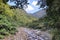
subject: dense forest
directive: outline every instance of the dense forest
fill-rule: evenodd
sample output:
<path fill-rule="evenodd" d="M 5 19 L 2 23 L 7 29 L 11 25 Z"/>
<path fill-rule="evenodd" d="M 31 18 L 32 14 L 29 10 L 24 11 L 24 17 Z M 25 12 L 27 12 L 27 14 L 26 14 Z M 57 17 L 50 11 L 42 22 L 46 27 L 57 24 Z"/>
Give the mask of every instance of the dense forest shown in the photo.
<path fill-rule="evenodd" d="M 46 11 L 47 12 L 47 16 L 43 18 L 39 18 L 37 21 L 37 18 L 33 17 L 34 16 L 29 15 L 22 9 L 17 8 L 15 9 L 13 8 L 12 10 L 11 8 L 7 3 L 8 0 L 0 0 L 0 39 L 5 37 L 6 36 L 10 35 L 11 34 L 15 34 L 15 32 L 17 32 L 16 28 L 22 26 L 24 27 L 29 26 L 27 27 L 36 29 L 47 30 L 51 30 L 49 31 L 53 36 L 52 40 L 60 40 L 60 0 L 46 0 L 48 8 Z"/>

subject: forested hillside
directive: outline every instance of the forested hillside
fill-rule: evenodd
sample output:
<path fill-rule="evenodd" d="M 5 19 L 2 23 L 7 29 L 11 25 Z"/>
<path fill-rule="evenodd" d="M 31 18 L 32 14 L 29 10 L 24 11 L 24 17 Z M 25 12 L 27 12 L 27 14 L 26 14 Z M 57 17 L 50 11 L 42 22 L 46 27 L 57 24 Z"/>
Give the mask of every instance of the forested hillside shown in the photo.
<path fill-rule="evenodd" d="M 34 19 L 35 21 L 35 18 L 31 16 L 31 17 L 23 10 L 18 8 L 14 9 L 10 9 L 10 7 L 11 6 L 7 5 L 7 0 L 0 0 L 0 38 L 4 38 L 4 36 L 7 36 L 11 34 L 15 34 L 16 30 L 17 32 L 16 27 L 25 26 L 26 26 L 26 24 L 33 21 Z"/>

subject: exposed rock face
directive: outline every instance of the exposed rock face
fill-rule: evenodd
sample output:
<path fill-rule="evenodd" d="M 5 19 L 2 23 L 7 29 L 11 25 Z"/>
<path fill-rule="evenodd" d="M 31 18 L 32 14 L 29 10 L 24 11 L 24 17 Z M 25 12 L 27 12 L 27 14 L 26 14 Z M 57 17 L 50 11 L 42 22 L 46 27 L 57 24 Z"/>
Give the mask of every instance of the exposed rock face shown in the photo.
<path fill-rule="evenodd" d="M 16 35 L 5 38 L 4 40 L 51 40 L 51 35 L 49 33 L 40 31 L 41 30 L 37 30 L 26 28 L 18 28 L 18 33 L 16 33 Z"/>

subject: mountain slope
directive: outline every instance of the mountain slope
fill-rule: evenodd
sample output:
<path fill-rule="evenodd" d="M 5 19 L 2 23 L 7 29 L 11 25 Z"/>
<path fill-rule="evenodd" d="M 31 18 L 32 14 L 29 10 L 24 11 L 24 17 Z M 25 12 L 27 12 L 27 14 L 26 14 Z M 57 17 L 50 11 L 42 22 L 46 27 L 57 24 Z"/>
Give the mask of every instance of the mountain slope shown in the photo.
<path fill-rule="evenodd" d="M 40 18 L 46 16 L 46 9 L 44 10 L 45 9 L 41 10 L 33 14 L 32 15 L 38 18 Z"/>
<path fill-rule="evenodd" d="M 23 25 L 27 25 L 25 24 L 31 22 L 34 20 L 35 20 L 37 19 L 32 16 L 27 14 L 24 10 L 20 9 L 16 8 L 18 9 L 15 9 L 13 10 L 18 21 L 22 23 Z"/>

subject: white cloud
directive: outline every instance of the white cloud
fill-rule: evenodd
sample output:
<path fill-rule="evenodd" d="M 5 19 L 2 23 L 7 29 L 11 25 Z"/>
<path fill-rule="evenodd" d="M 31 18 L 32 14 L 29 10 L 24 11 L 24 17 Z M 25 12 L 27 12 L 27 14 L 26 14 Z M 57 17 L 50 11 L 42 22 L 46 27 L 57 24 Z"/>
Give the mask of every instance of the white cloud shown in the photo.
<path fill-rule="evenodd" d="M 29 5 L 28 5 L 28 8 L 24 9 L 27 11 L 31 11 L 35 9 L 31 6 Z"/>
<path fill-rule="evenodd" d="M 39 5 L 35 5 L 37 4 L 37 1 L 33 1 L 32 4 L 34 7 L 39 8 Z"/>
<path fill-rule="evenodd" d="M 28 5 L 28 8 L 24 8 L 24 10 L 28 13 L 34 12 L 33 11 L 34 9 L 35 8 L 30 5 Z"/>
<path fill-rule="evenodd" d="M 34 1 L 33 0 L 32 5 L 36 6 L 37 2 L 38 1 Z"/>
<path fill-rule="evenodd" d="M 15 5 L 17 5 L 13 2 L 8 1 L 7 3 L 12 6 Z"/>

